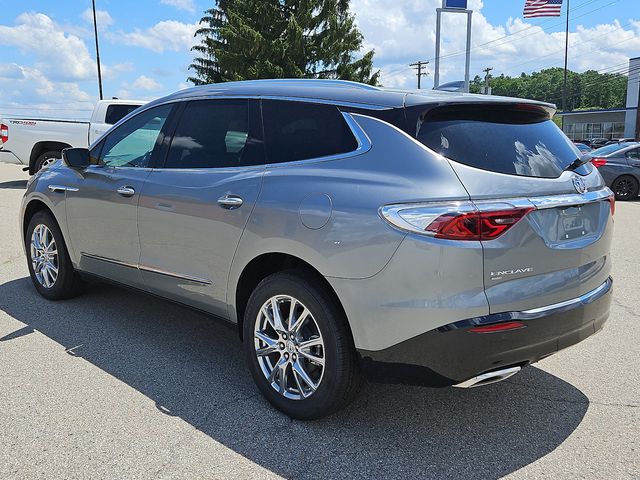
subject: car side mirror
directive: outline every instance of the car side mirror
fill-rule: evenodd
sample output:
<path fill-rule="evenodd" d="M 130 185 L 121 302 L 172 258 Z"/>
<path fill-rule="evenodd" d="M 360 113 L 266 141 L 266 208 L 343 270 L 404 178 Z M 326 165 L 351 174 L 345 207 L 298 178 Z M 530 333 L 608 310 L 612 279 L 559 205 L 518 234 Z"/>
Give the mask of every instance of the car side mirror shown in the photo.
<path fill-rule="evenodd" d="M 62 151 L 62 156 L 64 163 L 70 167 L 75 168 L 84 168 L 90 165 L 90 161 L 89 150 L 86 148 L 67 148 Z"/>

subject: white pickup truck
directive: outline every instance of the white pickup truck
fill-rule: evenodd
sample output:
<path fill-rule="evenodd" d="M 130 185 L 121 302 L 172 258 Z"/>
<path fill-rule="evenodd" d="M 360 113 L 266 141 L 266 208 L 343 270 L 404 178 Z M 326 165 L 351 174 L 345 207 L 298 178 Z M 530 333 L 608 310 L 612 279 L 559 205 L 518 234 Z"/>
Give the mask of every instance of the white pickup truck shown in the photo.
<path fill-rule="evenodd" d="M 70 147 L 86 147 L 91 144 L 122 118 L 146 102 L 112 99 L 98 102 L 89 121 L 64 120 L 60 119 L 22 118 L 12 117 L 0 118 L 0 162 L 22 165 L 32 174 L 60 158 L 62 149 Z"/>

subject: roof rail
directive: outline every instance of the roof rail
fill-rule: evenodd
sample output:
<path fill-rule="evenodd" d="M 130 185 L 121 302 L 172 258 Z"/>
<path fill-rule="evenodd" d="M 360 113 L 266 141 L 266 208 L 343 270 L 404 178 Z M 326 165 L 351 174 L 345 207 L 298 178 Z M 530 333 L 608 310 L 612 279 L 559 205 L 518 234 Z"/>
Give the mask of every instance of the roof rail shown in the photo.
<path fill-rule="evenodd" d="M 222 86 L 247 85 L 257 83 L 261 83 L 276 84 L 280 83 L 293 84 L 297 83 L 304 84 L 307 86 L 329 86 L 353 88 L 357 88 L 365 90 L 376 91 L 382 90 L 378 87 L 353 81 L 333 79 L 320 79 L 298 78 L 277 78 L 275 79 L 266 79 L 250 80 L 229 82 L 225 82 L 211 85 Z"/>

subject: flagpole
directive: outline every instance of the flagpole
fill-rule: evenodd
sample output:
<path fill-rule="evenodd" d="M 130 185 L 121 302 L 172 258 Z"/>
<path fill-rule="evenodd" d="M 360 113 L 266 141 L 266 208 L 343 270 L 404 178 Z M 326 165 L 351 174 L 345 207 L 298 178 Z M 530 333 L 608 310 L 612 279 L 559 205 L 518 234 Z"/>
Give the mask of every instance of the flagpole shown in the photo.
<path fill-rule="evenodd" d="M 570 4 L 570 0 L 567 0 L 566 21 L 565 51 L 564 68 L 564 84 L 563 89 L 562 102 L 563 112 L 567 112 L 567 92 L 568 70 L 568 56 L 569 34 L 569 22 Z"/>

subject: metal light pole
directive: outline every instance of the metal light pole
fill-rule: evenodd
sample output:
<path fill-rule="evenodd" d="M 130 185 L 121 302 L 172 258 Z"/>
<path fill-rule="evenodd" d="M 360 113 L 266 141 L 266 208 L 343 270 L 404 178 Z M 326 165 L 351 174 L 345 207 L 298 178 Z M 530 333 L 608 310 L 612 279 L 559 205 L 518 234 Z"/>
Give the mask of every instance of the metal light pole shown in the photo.
<path fill-rule="evenodd" d="M 92 0 L 93 14 L 94 30 L 96 50 L 97 69 L 98 75 L 99 92 L 99 96 L 100 100 L 103 100 L 103 95 L 102 80 L 100 59 L 99 48 L 98 32 L 97 27 L 97 21 L 95 0 Z"/>
<path fill-rule="evenodd" d="M 467 9 L 467 0 L 442 0 L 442 8 L 437 8 L 436 37 L 436 44 L 434 74 L 434 88 L 438 87 L 440 83 L 440 54 L 441 32 L 441 18 L 443 12 L 459 13 L 463 13 L 467 14 L 467 29 L 466 48 L 465 71 L 465 82 L 464 91 L 469 93 L 470 79 L 470 58 L 471 42 L 472 10 Z"/>

